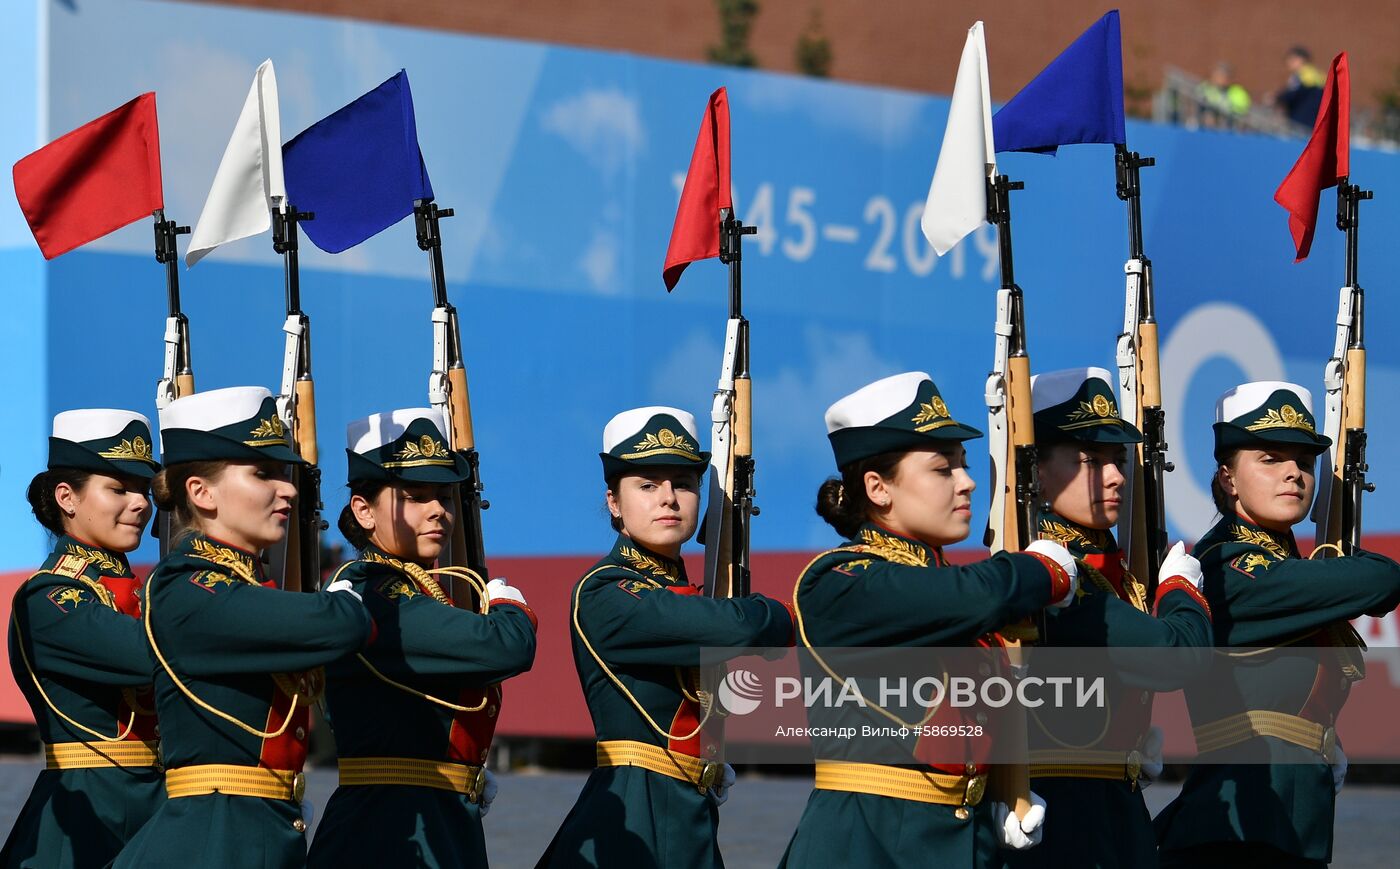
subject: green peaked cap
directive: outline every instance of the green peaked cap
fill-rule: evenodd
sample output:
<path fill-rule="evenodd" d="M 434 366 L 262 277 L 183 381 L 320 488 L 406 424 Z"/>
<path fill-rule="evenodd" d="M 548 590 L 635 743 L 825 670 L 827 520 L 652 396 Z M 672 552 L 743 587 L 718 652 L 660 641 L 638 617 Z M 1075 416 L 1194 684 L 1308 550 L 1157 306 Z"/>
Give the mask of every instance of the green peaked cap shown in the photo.
<path fill-rule="evenodd" d="M 1112 387 L 1112 375 L 1106 369 L 1095 367 L 1067 369 L 1035 375 L 1031 379 L 1032 401 L 1035 439 L 1037 443 L 1075 442 L 1094 443 L 1137 443 L 1142 441 L 1142 434 L 1135 426 L 1121 418 Z"/>
<path fill-rule="evenodd" d="M 1329 437 L 1317 433 L 1310 391 L 1296 384 L 1279 381 L 1261 381 L 1243 384 L 1224 393 L 1216 402 L 1215 457 L 1219 463 L 1233 450 L 1243 448 L 1261 449 L 1273 444 L 1302 444 L 1319 454 L 1333 443 Z"/>
<path fill-rule="evenodd" d="M 167 465 L 196 461 L 222 460 L 233 461 L 273 461 L 296 464 L 305 463 L 290 447 L 287 428 L 278 412 L 276 402 L 269 390 L 261 387 L 229 387 L 179 398 L 160 410 L 162 453 Z"/>
<path fill-rule="evenodd" d="M 160 468 L 153 456 L 153 439 L 148 419 L 140 413 L 111 409 L 81 409 L 62 412 L 55 416 L 49 444 L 48 469 L 71 468 L 112 476 L 124 476 L 151 479 Z"/>
<path fill-rule="evenodd" d="M 692 466 L 702 470 L 710 461 L 710 453 L 700 449 L 695 417 L 686 411 L 666 406 L 650 406 L 625 411 L 614 416 L 604 428 L 601 458 L 605 479 L 646 466 Z"/>
<path fill-rule="evenodd" d="M 441 414 L 430 408 L 409 408 L 374 414 L 347 425 L 347 458 L 349 482 L 368 481 L 442 483 L 458 483 L 470 476 L 466 459 L 450 449 L 440 424 Z"/>
<path fill-rule="evenodd" d="M 842 398 L 827 409 L 825 420 L 837 467 L 841 468 L 856 461 L 885 453 L 982 437 L 982 432 L 954 419 L 930 376 L 922 372 L 907 372 L 878 380 Z"/>

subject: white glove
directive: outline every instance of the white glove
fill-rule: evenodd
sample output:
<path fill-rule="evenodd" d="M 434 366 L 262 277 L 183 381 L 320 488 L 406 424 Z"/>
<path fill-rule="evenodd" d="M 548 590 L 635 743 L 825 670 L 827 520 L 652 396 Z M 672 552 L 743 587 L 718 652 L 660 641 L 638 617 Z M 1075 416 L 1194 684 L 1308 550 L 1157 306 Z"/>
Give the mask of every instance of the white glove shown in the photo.
<path fill-rule="evenodd" d="M 331 593 L 344 592 L 349 594 L 362 603 L 362 598 L 360 594 L 354 590 L 353 585 L 348 579 L 341 579 L 329 584 L 324 590 Z"/>
<path fill-rule="evenodd" d="M 303 799 L 300 805 L 301 814 L 306 830 L 310 830 L 313 825 L 315 814 L 315 808 L 314 803 L 307 799 Z"/>
<path fill-rule="evenodd" d="M 1333 752 L 1333 760 L 1328 763 L 1331 769 L 1334 790 L 1334 794 L 1339 794 L 1343 787 L 1348 768 L 1348 761 L 1340 745 L 1335 745 Z"/>
<path fill-rule="evenodd" d="M 730 787 L 734 785 L 737 777 L 732 766 L 726 763 L 723 767 L 720 780 L 708 790 L 708 796 L 716 807 L 721 806 L 727 800 Z"/>
<path fill-rule="evenodd" d="M 516 602 L 522 605 L 527 605 L 524 595 L 517 589 L 507 584 L 506 580 L 502 578 L 494 578 L 486 586 L 488 601 L 503 600 L 508 600 Z"/>
<path fill-rule="evenodd" d="M 993 805 L 994 819 L 998 832 L 999 843 L 1002 848 L 1018 850 L 1026 850 L 1040 843 L 1043 835 L 1042 827 L 1046 809 L 1046 802 L 1032 791 L 1030 796 L 1032 805 L 1024 819 L 1018 818 L 1005 803 L 998 802 Z"/>
<path fill-rule="evenodd" d="M 1139 788 L 1146 788 L 1159 779 L 1162 774 L 1164 766 L 1163 759 L 1163 750 L 1164 736 L 1161 728 L 1153 725 L 1149 729 L 1142 743 L 1140 775 L 1138 781 Z"/>
<path fill-rule="evenodd" d="M 478 802 L 479 814 L 483 818 L 487 815 L 498 792 L 498 784 L 497 779 L 489 769 L 483 769 L 485 780 Z"/>
<path fill-rule="evenodd" d="M 1173 577 L 1182 577 L 1191 582 L 1198 590 L 1202 590 L 1203 580 L 1203 572 L 1198 560 L 1185 552 L 1184 542 L 1178 541 L 1168 552 L 1159 570 L 1158 581 L 1163 582 Z"/>
<path fill-rule="evenodd" d="M 1058 564 L 1068 574 L 1070 581 L 1070 590 L 1063 598 L 1052 602 L 1051 606 L 1058 608 L 1066 607 L 1075 600 L 1078 583 L 1077 565 L 1074 558 L 1066 548 L 1060 544 L 1051 540 L 1037 539 L 1029 544 L 1025 551 L 1043 556 Z"/>

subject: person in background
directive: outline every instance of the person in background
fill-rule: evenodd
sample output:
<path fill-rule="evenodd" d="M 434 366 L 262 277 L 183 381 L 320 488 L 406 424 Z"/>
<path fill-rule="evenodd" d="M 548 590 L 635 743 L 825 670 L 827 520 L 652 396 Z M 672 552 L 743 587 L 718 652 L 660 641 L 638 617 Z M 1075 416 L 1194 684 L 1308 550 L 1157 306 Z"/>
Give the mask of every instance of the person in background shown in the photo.
<path fill-rule="evenodd" d="M 1325 78 L 1322 72 L 1313 65 L 1310 52 L 1304 46 L 1296 45 L 1285 54 L 1285 63 L 1289 76 L 1285 87 L 1273 95 L 1272 102 L 1294 123 L 1311 128 L 1319 111 Z"/>

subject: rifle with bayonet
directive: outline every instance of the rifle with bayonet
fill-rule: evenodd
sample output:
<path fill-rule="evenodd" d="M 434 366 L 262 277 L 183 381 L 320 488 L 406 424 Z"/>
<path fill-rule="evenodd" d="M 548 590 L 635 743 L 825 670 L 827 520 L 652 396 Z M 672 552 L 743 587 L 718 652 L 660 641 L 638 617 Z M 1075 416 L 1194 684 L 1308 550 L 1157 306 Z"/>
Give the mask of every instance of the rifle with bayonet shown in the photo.
<path fill-rule="evenodd" d="M 189 322 L 182 310 L 180 297 L 177 240 L 179 235 L 191 233 L 190 227 L 178 225 L 176 221 L 167 220 L 163 208 L 154 211 L 154 251 L 156 261 L 165 267 L 168 310 L 164 334 L 163 372 L 157 386 L 156 405 L 158 409 L 163 409 L 176 399 L 193 394 L 195 390 L 192 363 Z M 167 511 L 160 511 L 155 528 L 155 535 L 159 538 L 162 557 L 168 550 L 173 536 L 172 517 Z"/>
<path fill-rule="evenodd" d="M 997 293 L 997 311 L 994 365 L 985 389 L 989 412 L 989 445 L 992 467 L 992 501 L 985 541 L 991 552 L 1024 550 L 1037 535 L 1041 496 L 1038 478 L 1038 455 L 1035 443 L 1030 381 L 1030 362 L 1027 350 L 1023 292 L 1014 279 L 1009 192 L 1025 188 L 1023 182 L 1010 181 L 1006 175 L 997 175 L 987 180 L 987 222 L 997 229 L 1002 284 Z M 1031 809 L 1029 767 L 1022 764 L 995 766 L 990 789 L 1022 819 Z M 1002 632 L 1008 658 L 1018 677 L 1025 672 L 1027 664 L 1020 637 L 1034 635 L 1031 622 L 1006 627 Z M 1027 725 L 1023 707 L 1007 718 L 1007 733 L 997 735 L 1013 744 L 1026 745 Z"/>
<path fill-rule="evenodd" d="M 1164 487 L 1164 474 L 1175 467 L 1166 459 L 1165 418 L 1162 406 L 1158 335 L 1151 261 L 1145 256 L 1142 230 L 1140 168 L 1155 165 L 1155 158 L 1143 157 L 1121 144 L 1115 145 L 1116 195 L 1127 204 L 1130 255 L 1125 265 L 1126 287 L 1123 330 L 1117 342 L 1121 415 L 1141 431 L 1144 439 L 1130 454 L 1124 489 L 1124 508 L 1119 519 L 1118 536 L 1120 546 L 1127 555 L 1130 571 L 1147 585 L 1148 601 L 1154 598 L 1158 572 L 1167 550 Z"/>
<path fill-rule="evenodd" d="M 297 492 L 294 515 L 280 553 L 284 590 L 316 591 L 320 583 L 320 533 L 326 526 L 322 519 L 314 386 L 311 369 L 310 319 L 301 308 L 298 253 L 299 246 L 298 223 L 314 219 L 314 214 L 298 212 L 289 201 L 272 210 L 273 249 L 283 256 L 286 312 L 283 329 L 285 337 L 280 394 L 277 398 L 279 414 L 291 436 L 292 448 L 307 464 L 292 466 L 292 480 Z"/>
<path fill-rule="evenodd" d="M 464 457 L 470 475 L 454 487 L 453 510 L 456 517 L 443 561 L 447 565 L 467 568 L 485 582 L 488 575 L 484 549 L 482 511 L 490 507 L 482 497 L 483 487 L 479 470 L 479 454 L 476 450 L 466 372 L 463 360 L 457 311 L 448 298 L 441 247 L 440 220 L 454 216 L 454 209 L 441 209 L 430 199 L 415 200 L 414 213 L 418 247 L 429 255 L 434 305 L 431 317 L 433 334 L 433 365 L 429 382 L 430 404 L 442 414 L 452 450 Z M 473 610 L 477 609 L 476 592 L 470 583 L 453 581 L 450 589 L 454 605 Z"/>
<path fill-rule="evenodd" d="M 1363 494 L 1376 488 L 1366 478 L 1366 353 L 1364 341 L 1364 294 L 1358 278 L 1359 203 L 1374 196 L 1343 177 L 1337 184 L 1337 226 L 1346 236 L 1345 283 L 1340 292 L 1333 354 L 1325 368 L 1326 407 L 1323 431 L 1333 441 L 1324 455 L 1325 467 L 1319 477 L 1319 491 L 1313 515 L 1319 556 L 1353 555 L 1361 546 Z"/>
<path fill-rule="evenodd" d="M 705 594 L 714 597 L 733 597 L 747 595 L 750 589 L 750 518 L 759 512 L 754 503 L 754 464 L 751 441 L 751 379 L 749 369 L 749 323 L 742 313 L 742 287 L 741 268 L 743 235 L 756 233 L 757 227 L 746 226 L 734 216 L 732 207 L 720 211 L 720 261 L 729 267 L 729 311 L 721 370 L 712 406 L 712 458 L 705 530 Z"/>

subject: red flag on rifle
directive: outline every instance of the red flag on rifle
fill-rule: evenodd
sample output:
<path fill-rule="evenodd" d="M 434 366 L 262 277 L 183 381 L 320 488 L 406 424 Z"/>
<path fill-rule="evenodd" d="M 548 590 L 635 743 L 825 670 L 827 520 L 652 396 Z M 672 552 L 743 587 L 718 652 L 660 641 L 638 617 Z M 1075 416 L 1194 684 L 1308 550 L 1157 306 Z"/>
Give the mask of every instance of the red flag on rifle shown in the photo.
<path fill-rule="evenodd" d="M 1348 57 L 1345 51 L 1334 58 L 1324 86 L 1320 107 L 1309 142 L 1292 169 L 1276 191 L 1273 199 L 1290 212 L 1289 225 L 1296 249 L 1296 262 L 1304 260 L 1309 253 L 1316 226 L 1320 195 L 1322 190 L 1336 185 L 1339 179 L 1349 175 L 1349 111 L 1350 95 Z"/>
<path fill-rule="evenodd" d="M 731 208 L 729 128 L 729 113 L 726 88 L 720 87 L 709 98 L 683 189 L 664 264 L 663 277 L 668 291 L 674 288 L 686 266 L 693 261 L 719 256 L 720 250 L 720 210 Z"/>
<path fill-rule="evenodd" d="M 49 260 L 163 208 L 162 182 L 155 93 L 149 92 L 67 134 L 18 161 L 12 170 L 17 200 L 45 258 Z"/>

